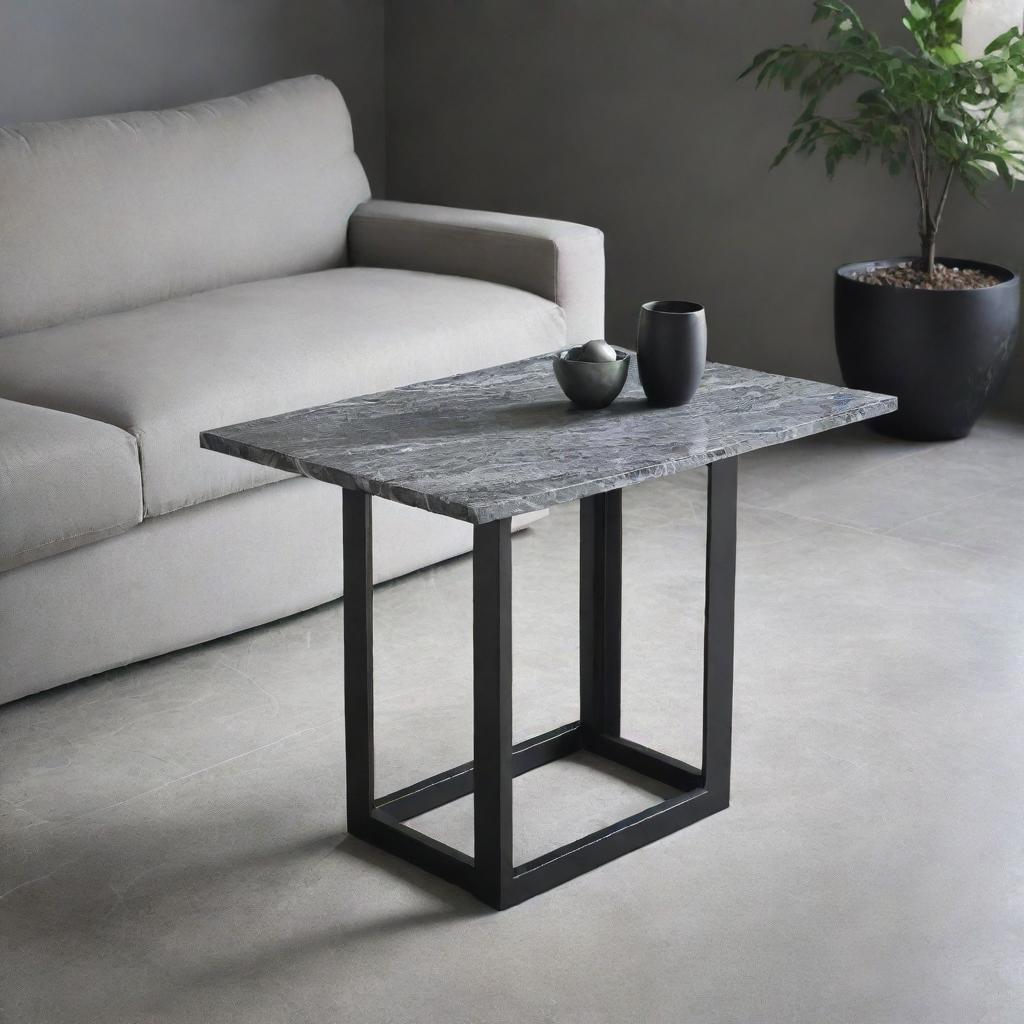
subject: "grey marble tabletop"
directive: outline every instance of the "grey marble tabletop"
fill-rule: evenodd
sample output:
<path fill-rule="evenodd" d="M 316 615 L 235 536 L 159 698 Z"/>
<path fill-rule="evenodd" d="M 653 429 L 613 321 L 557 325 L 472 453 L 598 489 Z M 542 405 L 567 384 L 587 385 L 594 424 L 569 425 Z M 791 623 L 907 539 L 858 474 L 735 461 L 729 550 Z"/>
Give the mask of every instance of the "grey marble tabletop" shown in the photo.
<path fill-rule="evenodd" d="M 648 405 L 638 382 L 633 358 L 627 385 L 616 402 L 605 410 L 585 411 L 573 408 L 558 388 L 549 355 L 203 432 L 199 442 L 205 448 L 478 524 L 615 489 L 894 411 L 897 401 L 891 397 L 710 362 L 695 397 L 684 407 L 662 410 Z"/>

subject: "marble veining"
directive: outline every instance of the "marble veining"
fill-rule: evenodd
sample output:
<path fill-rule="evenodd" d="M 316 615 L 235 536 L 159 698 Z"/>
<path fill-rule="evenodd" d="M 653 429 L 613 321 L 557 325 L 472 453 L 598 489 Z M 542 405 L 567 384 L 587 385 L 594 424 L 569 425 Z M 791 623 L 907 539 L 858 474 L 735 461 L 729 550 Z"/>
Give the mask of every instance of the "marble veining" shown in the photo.
<path fill-rule="evenodd" d="M 570 406 L 555 381 L 548 355 L 203 432 L 199 442 L 207 449 L 368 493 L 472 523 L 480 524 L 623 487 L 894 411 L 896 398 L 710 362 L 696 396 L 686 407 L 659 410 L 647 404 L 637 378 L 634 358 L 627 384 L 618 400 L 607 409 L 586 412 Z"/>

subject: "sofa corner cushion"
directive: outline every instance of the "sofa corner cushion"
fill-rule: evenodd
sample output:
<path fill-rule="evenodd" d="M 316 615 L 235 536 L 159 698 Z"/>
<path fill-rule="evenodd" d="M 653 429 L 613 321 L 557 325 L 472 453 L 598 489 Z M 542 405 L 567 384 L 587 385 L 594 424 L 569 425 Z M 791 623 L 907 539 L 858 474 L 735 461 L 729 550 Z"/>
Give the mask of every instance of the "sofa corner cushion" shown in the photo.
<path fill-rule="evenodd" d="M 136 440 L 131 434 L 109 424 L 50 409 L 0 399 L 0 572 L 123 532 L 138 524 L 142 518 L 141 478 Z"/>
<path fill-rule="evenodd" d="M 146 516 L 158 515 L 284 478 L 287 474 L 199 448 L 199 434 L 204 430 L 506 362 L 559 348 L 565 341 L 565 316 L 556 303 L 506 286 L 437 274 L 369 268 L 345 268 L 294 277 L 245 284 L 4 339 L 0 346 L 0 397 L 46 406 L 109 423 L 132 433 L 138 438 Z"/>
<path fill-rule="evenodd" d="M 238 283 L 329 268 L 345 263 L 348 219 L 353 209 L 370 195 L 368 183 L 354 148 L 349 112 L 335 85 L 320 76 L 307 76 L 273 83 L 241 94 L 178 108 L 0 127 L 0 337 Z"/>

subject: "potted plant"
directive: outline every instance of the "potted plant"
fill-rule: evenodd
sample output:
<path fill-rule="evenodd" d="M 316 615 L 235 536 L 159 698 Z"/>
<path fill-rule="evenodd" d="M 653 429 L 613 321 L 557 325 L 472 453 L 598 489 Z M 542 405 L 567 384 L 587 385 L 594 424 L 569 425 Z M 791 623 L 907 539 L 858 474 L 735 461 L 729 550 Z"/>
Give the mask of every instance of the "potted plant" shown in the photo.
<path fill-rule="evenodd" d="M 1024 38 L 1016 25 L 994 38 L 981 54 L 969 55 L 961 41 L 966 0 L 908 0 L 904 24 L 913 38 L 914 49 L 883 45 L 850 5 L 839 0 L 814 0 L 813 21 L 828 22 L 827 38 L 822 46 L 785 45 L 760 52 L 742 76 L 755 75 L 758 85 L 778 85 L 798 92 L 804 105 L 772 167 L 791 154 L 810 155 L 822 149 L 829 178 L 847 157 L 879 158 L 894 176 L 909 171 L 916 201 L 919 255 L 847 264 L 834 272 L 836 349 L 847 386 L 893 394 L 899 398 L 899 412 L 873 421 L 882 432 L 909 438 L 933 440 L 965 437 L 1006 374 L 1018 332 L 1019 278 L 1009 269 L 977 261 L 936 256 L 936 241 L 952 187 L 958 180 L 975 199 L 984 183 L 998 177 L 1009 187 L 1024 174 L 1024 148 L 1015 136 L 1018 92 L 1024 82 Z M 822 103 L 851 79 L 865 86 L 842 115 L 824 111 Z"/>

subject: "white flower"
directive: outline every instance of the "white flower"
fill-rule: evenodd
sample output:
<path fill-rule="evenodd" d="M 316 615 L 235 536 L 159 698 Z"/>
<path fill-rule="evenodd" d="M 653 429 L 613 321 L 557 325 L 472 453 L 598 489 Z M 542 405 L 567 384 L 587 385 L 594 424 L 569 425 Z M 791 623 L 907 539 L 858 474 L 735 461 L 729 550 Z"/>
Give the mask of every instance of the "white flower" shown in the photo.
<path fill-rule="evenodd" d="M 847 18 L 842 21 L 838 26 L 839 30 L 844 32 L 849 31 L 852 27 L 852 23 L 851 19 Z"/>

